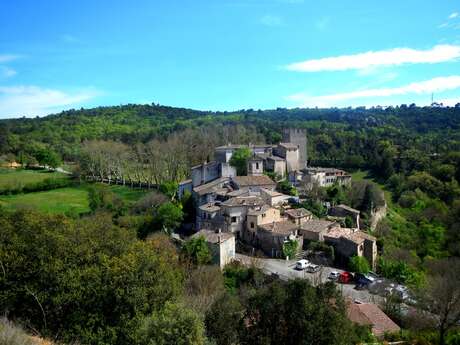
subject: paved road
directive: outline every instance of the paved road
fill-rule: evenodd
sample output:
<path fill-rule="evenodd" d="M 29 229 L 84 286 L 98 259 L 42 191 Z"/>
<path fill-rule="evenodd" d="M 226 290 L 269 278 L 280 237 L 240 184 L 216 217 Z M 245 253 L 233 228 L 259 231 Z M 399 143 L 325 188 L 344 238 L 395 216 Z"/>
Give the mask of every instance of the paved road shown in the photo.
<path fill-rule="evenodd" d="M 255 258 L 237 253 L 235 258 L 246 265 L 254 265 L 258 267 L 268 274 L 277 273 L 281 279 L 285 280 L 298 278 L 303 279 L 307 279 L 314 285 L 327 281 L 327 278 L 332 271 L 344 272 L 342 270 L 330 267 L 323 266 L 319 272 L 315 273 L 309 273 L 305 271 L 299 271 L 294 269 L 297 260 L 283 260 L 277 259 Z M 343 296 L 348 297 L 354 300 L 358 300 L 363 302 L 378 303 L 382 301 L 382 297 L 371 294 L 366 290 L 354 290 L 354 284 L 337 284 L 338 289 L 342 292 Z"/>

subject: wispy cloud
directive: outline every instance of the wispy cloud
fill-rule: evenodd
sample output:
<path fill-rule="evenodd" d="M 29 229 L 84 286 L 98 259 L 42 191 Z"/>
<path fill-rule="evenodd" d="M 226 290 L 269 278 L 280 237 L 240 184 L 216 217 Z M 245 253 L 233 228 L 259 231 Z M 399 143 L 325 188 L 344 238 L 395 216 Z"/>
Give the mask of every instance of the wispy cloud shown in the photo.
<path fill-rule="evenodd" d="M 264 25 L 273 27 L 275 26 L 279 26 L 283 24 L 283 21 L 281 17 L 272 15 L 266 15 L 260 18 L 260 23 Z"/>
<path fill-rule="evenodd" d="M 319 106 L 317 107 L 343 106 L 346 103 L 350 104 L 352 100 L 365 100 L 370 98 L 375 99 L 387 98 L 387 97 L 407 95 L 416 95 L 429 94 L 433 92 L 442 92 L 450 90 L 454 90 L 460 88 L 460 75 L 452 75 L 454 76 L 439 77 L 424 81 L 411 83 L 403 86 L 391 88 L 382 88 L 368 89 L 334 94 L 315 96 L 303 93 L 294 94 L 286 97 L 287 101 L 295 102 L 298 106 L 311 107 Z"/>
<path fill-rule="evenodd" d="M 450 14 L 448 18 L 451 19 L 457 18 L 459 15 L 459 13 L 458 12 L 454 12 Z"/>
<path fill-rule="evenodd" d="M 84 102 L 88 101 L 99 95 L 100 92 L 92 88 L 82 90 L 70 93 L 59 90 L 42 88 L 35 86 L 24 86 L 0 87 L 0 118 L 43 115 L 71 108 L 80 105 Z"/>
<path fill-rule="evenodd" d="M 290 71 L 305 72 L 335 71 L 358 70 L 382 66 L 396 66 L 406 64 L 431 63 L 439 63 L 453 60 L 460 57 L 460 45 L 437 45 L 428 50 L 419 50 L 408 48 L 397 48 L 389 50 L 375 51 L 370 51 L 353 55 L 345 55 L 318 59 L 308 60 L 287 65 L 285 68 Z"/>
<path fill-rule="evenodd" d="M 3 63 L 12 61 L 17 59 L 21 57 L 20 55 L 6 54 L 0 54 L 0 63 Z"/>

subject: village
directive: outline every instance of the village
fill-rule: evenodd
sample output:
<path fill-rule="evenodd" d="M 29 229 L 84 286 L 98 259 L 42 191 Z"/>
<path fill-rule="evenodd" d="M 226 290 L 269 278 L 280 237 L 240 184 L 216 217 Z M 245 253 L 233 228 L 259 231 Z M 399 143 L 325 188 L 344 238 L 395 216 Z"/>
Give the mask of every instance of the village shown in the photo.
<path fill-rule="evenodd" d="M 286 179 L 292 188 L 301 193 L 316 186 L 325 187 L 336 185 L 351 185 L 351 176 L 342 170 L 334 168 L 307 167 L 307 137 L 304 129 L 284 129 L 283 141 L 275 145 L 250 145 L 229 144 L 215 148 L 215 160 L 191 168 L 191 179 L 181 182 L 178 191 L 179 196 L 188 192 L 192 193 L 196 208 L 195 232 L 191 238 L 203 237 L 213 255 L 213 263 L 223 268 L 235 260 L 247 265 L 257 262 L 264 272 L 285 280 L 298 278 L 307 279 L 314 284 L 332 281 L 340 284 L 342 293 L 348 302 L 348 316 L 354 322 L 371 326 L 374 335 L 381 336 L 385 333 L 398 331 L 399 327 L 377 306 L 389 292 L 398 293 L 401 297 L 408 298 L 407 289 L 403 286 L 387 282 L 374 273 L 377 263 L 377 246 L 375 236 L 360 228 L 360 211 L 343 204 L 329 205 L 327 217 L 319 219 L 308 210 L 299 206 L 299 197 L 277 192 L 277 182 Z M 245 175 L 238 175 L 235 167 L 230 164 L 234 153 L 243 148 L 250 150 L 250 156 L 246 164 Z M 365 274 L 347 272 L 349 260 L 354 257 L 365 258 L 371 271 Z M 309 250 L 312 244 L 333 250 L 332 259 Z M 370 294 L 371 286 L 375 294 Z"/>

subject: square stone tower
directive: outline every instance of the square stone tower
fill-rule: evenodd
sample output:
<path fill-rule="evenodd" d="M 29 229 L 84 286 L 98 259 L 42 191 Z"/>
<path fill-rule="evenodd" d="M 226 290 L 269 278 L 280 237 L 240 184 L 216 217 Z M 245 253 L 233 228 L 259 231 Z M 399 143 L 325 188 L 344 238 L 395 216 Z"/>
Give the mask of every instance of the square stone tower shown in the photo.
<path fill-rule="evenodd" d="M 307 165 L 307 133 L 306 129 L 292 128 L 285 128 L 283 131 L 283 142 L 287 143 L 291 143 L 296 144 L 299 150 L 299 169 L 304 169 Z"/>

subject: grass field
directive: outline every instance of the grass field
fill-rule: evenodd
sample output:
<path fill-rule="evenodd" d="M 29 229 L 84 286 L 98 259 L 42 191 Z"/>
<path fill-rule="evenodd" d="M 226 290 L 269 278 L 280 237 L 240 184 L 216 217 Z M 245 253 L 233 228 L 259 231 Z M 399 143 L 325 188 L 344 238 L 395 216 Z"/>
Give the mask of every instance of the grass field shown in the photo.
<path fill-rule="evenodd" d="M 147 194 L 148 194 L 148 191 L 136 189 L 133 189 L 128 187 L 116 185 L 112 185 L 114 186 L 110 186 L 111 191 L 113 192 L 127 203 L 131 204 L 135 202 Z"/>
<path fill-rule="evenodd" d="M 88 193 L 85 188 L 77 187 L 75 188 L 64 188 L 48 191 L 14 195 L 6 196 L 0 196 L 0 205 L 10 209 L 22 209 L 20 208 L 36 209 L 43 212 L 50 213 L 64 213 L 69 212 L 81 214 L 89 211 Z"/>
<path fill-rule="evenodd" d="M 78 214 L 85 213 L 90 211 L 89 206 L 87 185 L 83 184 L 75 187 L 62 188 L 48 191 L 11 195 L 0 196 L 0 205 L 9 209 L 19 209 L 23 208 L 32 209 L 36 209 L 43 212 L 52 213 L 65 213 L 70 212 L 74 214 Z M 12 183 L 17 180 L 24 184 L 26 183 L 37 182 L 51 176 L 60 177 L 67 175 L 56 173 L 49 173 L 34 171 L 26 171 L 22 170 L 18 171 L 0 171 L 0 183 Z M 143 190 L 133 189 L 127 187 L 115 185 L 108 187 L 127 204 L 131 205 L 149 192 Z"/>
<path fill-rule="evenodd" d="M 20 170 L 12 169 L 0 168 L 0 189 L 5 186 L 20 185 L 24 185 L 30 183 L 40 182 L 48 178 L 66 177 L 67 175 L 61 173 L 55 172 L 51 172 L 44 170 L 28 170 L 18 169 Z"/>

